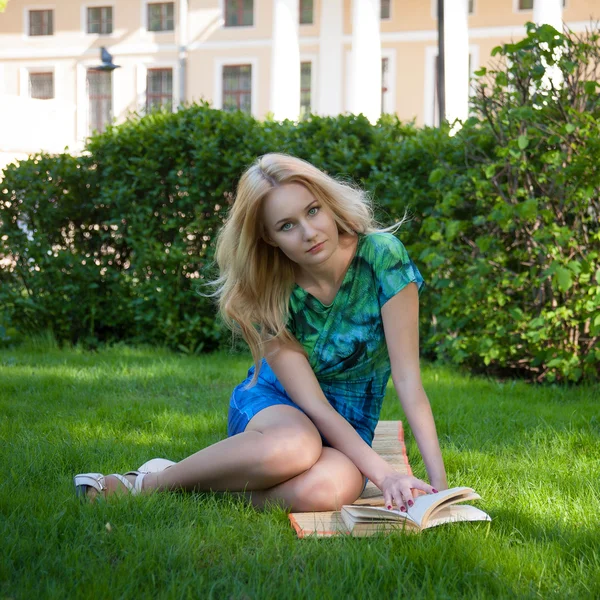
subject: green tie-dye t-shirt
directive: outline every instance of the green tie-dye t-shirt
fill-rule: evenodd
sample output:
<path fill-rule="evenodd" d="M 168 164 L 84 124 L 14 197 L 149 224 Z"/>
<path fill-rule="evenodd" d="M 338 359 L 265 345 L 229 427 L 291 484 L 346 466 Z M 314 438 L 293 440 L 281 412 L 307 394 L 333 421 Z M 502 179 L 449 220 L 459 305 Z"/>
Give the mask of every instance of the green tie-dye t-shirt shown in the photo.
<path fill-rule="evenodd" d="M 334 408 L 349 421 L 367 443 L 371 444 L 391 370 L 381 315 L 382 306 L 409 283 L 416 283 L 420 292 L 424 283 L 422 276 L 410 258 L 403 244 L 391 233 L 373 233 L 359 236 L 355 255 L 348 268 L 341 286 L 332 304 L 327 306 L 296 284 L 290 299 L 288 329 L 304 347 L 309 357 L 309 361 L 325 395 Z"/>

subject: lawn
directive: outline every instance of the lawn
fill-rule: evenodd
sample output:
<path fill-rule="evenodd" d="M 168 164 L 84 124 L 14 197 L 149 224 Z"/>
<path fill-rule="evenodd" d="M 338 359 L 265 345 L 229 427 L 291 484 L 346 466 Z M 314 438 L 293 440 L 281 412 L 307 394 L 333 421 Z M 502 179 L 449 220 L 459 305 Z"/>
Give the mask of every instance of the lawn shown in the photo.
<path fill-rule="evenodd" d="M 558 387 L 472 377 L 436 365 L 423 365 L 423 380 L 434 410 L 450 485 L 473 486 L 484 498 L 478 505 L 494 517 L 492 522 L 443 527 L 414 536 L 298 540 L 281 508 L 259 512 L 231 496 L 168 494 L 124 498 L 91 504 L 76 500 L 71 477 L 78 472 L 124 472 L 157 455 L 177 460 L 226 436 L 227 406 L 232 387 L 246 376 L 250 356 L 223 353 L 198 357 L 177 356 L 166 351 L 119 346 L 92 353 L 77 349 L 59 350 L 49 342 L 32 342 L 16 350 L 0 350 L 0 598 L 324 598 L 600 598 L 600 386 Z M 390 381 L 382 415 L 384 419 L 404 418 Z M 415 444 L 407 431 L 409 458 L 418 477 L 426 475 Z"/>

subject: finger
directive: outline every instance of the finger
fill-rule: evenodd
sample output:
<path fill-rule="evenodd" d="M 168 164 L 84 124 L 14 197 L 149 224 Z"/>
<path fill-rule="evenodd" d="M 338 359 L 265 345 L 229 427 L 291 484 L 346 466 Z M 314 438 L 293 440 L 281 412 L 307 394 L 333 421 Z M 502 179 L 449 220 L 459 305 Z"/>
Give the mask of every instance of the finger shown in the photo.
<path fill-rule="evenodd" d="M 404 503 L 404 506 L 407 511 L 414 503 L 412 499 L 412 494 L 411 489 L 409 485 L 407 485 L 401 489 L 402 494 Z"/>
<path fill-rule="evenodd" d="M 392 495 L 387 491 L 385 491 L 383 495 L 384 495 L 384 504 L 387 509 L 391 510 L 393 506 L 392 503 Z"/>
<path fill-rule="evenodd" d="M 402 512 L 406 512 L 407 508 L 407 503 L 404 498 L 402 491 L 403 490 L 398 490 L 394 496 L 395 501 L 398 509 Z"/>
<path fill-rule="evenodd" d="M 432 487 L 432 486 L 425 482 L 416 478 L 414 478 L 411 485 L 412 488 L 415 489 L 423 491 L 427 493 L 437 493 L 437 490 Z"/>

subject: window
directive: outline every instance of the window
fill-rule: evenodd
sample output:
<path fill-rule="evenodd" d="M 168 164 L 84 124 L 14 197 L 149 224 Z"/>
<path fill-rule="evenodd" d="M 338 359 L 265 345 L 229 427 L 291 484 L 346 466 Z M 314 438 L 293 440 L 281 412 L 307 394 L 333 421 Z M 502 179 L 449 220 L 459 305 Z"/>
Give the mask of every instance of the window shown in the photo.
<path fill-rule="evenodd" d="M 311 112 L 311 86 L 312 66 L 312 62 L 301 62 L 301 79 L 300 102 L 300 118 L 304 118 L 307 114 Z"/>
<path fill-rule="evenodd" d="M 223 109 L 227 111 L 241 110 L 250 113 L 251 111 L 251 85 L 252 69 L 251 65 L 237 65 L 233 66 L 223 66 Z"/>
<path fill-rule="evenodd" d="M 391 13 L 391 0 L 381 0 L 380 9 L 380 18 L 383 19 L 390 19 Z"/>
<path fill-rule="evenodd" d="M 225 26 L 229 27 L 242 26 L 253 26 L 253 0 L 225 0 Z"/>
<path fill-rule="evenodd" d="M 112 7 L 87 7 L 87 33 L 98 34 L 111 34 L 113 31 L 113 22 Z"/>
<path fill-rule="evenodd" d="M 518 10 L 520 11 L 533 10 L 533 4 L 534 0 L 518 0 Z M 565 8 L 566 6 L 566 0 L 562 0 L 562 7 Z"/>
<path fill-rule="evenodd" d="M 95 69 L 88 69 L 87 74 L 87 87 L 89 102 L 89 130 L 90 134 L 95 130 L 102 132 L 110 121 L 112 117 L 112 72 Z"/>
<path fill-rule="evenodd" d="M 299 24 L 313 24 L 313 0 L 300 0 L 299 5 Z"/>
<path fill-rule="evenodd" d="M 174 31 L 174 5 L 173 1 L 168 3 L 158 3 L 148 4 L 148 31 Z"/>
<path fill-rule="evenodd" d="M 53 10 L 31 10 L 29 13 L 29 35 L 34 36 L 53 35 Z"/>
<path fill-rule="evenodd" d="M 389 59 L 386 57 L 382 57 L 382 78 L 381 101 L 381 113 L 383 114 L 385 111 L 385 103 L 384 101 L 385 95 L 388 91 L 389 87 L 388 77 L 389 67 Z"/>
<path fill-rule="evenodd" d="M 40 99 L 54 99 L 54 80 L 53 73 L 45 72 L 30 72 L 29 77 L 29 94 L 31 98 Z"/>
<path fill-rule="evenodd" d="M 168 109 L 172 109 L 173 99 L 173 70 L 170 68 L 158 68 L 154 69 L 148 69 L 147 74 L 147 91 L 146 108 L 148 112 L 155 108 L 159 108 L 164 107 Z"/>
<path fill-rule="evenodd" d="M 469 0 L 468 5 L 468 14 L 470 15 L 474 13 L 474 0 Z"/>

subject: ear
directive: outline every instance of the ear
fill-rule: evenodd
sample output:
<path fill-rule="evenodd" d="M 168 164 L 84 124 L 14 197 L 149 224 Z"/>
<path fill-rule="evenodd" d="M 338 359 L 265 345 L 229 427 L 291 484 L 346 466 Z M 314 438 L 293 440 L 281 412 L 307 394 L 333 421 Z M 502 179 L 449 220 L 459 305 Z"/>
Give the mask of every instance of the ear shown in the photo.
<path fill-rule="evenodd" d="M 263 231 L 262 238 L 266 243 L 274 247 L 278 247 L 278 244 L 276 243 L 271 239 L 266 231 Z"/>

